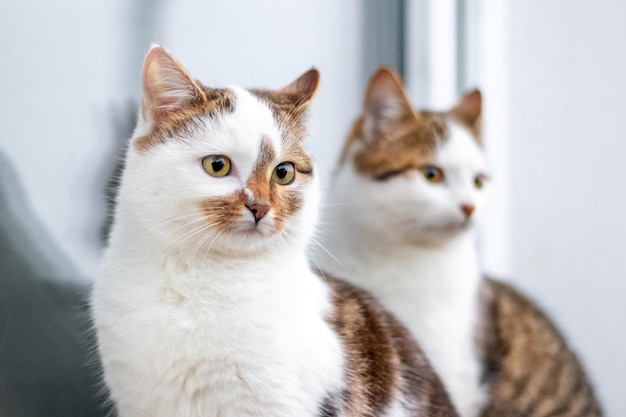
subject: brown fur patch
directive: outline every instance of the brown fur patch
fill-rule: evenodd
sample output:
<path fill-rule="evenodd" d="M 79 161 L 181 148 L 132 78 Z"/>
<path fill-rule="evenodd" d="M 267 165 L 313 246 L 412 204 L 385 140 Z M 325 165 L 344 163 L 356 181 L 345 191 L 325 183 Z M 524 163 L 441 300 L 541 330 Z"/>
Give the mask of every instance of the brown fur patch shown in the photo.
<path fill-rule="evenodd" d="M 184 132 L 191 132 L 198 119 L 204 117 L 214 117 L 222 113 L 230 113 L 234 111 L 235 105 L 235 95 L 231 90 L 225 89 L 214 89 L 203 87 L 204 96 L 188 103 L 180 112 L 173 113 L 154 121 L 154 126 L 151 132 L 144 136 L 135 139 L 134 144 L 135 148 L 141 152 L 146 152 L 155 146 L 164 143 L 172 138 L 184 136 Z"/>
<path fill-rule="evenodd" d="M 257 203 L 268 204 L 273 215 L 275 232 L 282 232 L 286 220 L 302 208 L 304 200 L 303 191 L 299 190 L 297 186 L 311 181 L 312 175 L 312 164 L 311 160 L 298 143 L 293 143 L 284 150 L 284 162 L 293 162 L 296 168 L 296 177 L 293 183 L 285 186 L 277 184 L 271 179 L 272 173 L 275 168 L 275 152 L 269 139 L 264 139 L 261 143 L 257 160 L 247 184 L 247 188 L 251 191 Z M 242 221 L 242 217 L 246 215 L 246 205 L 248 201 L 248 197 L 243 190 L 230 196 L 207 199 L 201 202 L 200 207 L 201 212 L 206 218 L 208 223 L 213 224 L 216 231 L 226 231 L 231 230 Z"/>
<path fill-rule="evenodd" d="M 270 180 L 272 188 L 272 194 L 274 199 L 272 206 L 276 203 L 275 217 L 277 224 L 282 225 L 291 216 L 297 212 L 303 207 L 304 199 L 303 191 L 298 187 L 307 184 L 311 182 L 313 173 L 313 165 L 312 160 L 305 151 L 299 142 L 287 141 L 283 149 L 283 154 L 284 162 L 293 162 L 296 172 L 294 183 L 285 186 L 279 185 Z"/>
<path fill-rule="evenodd" d="M 249 91 L 257 97 L 269 107 L 273 114 L 279 128 L 283 134 L 283 141 L 300 141 L 308 135 L 305 127 L 305 120 L 304 116 L 307 110 L 306 106 L 294 106 L 294 101 L 298 98 L 292 94 L 283 93 L 279 91 L 253 89 Z"/>
<path fill-rule="evenodd" d="M 480 145 L 480 117 L 482 109 L 482 97 L 478 89 L 465 95 L 454 108 L 446 112 L 437 112 L 413 109 L 408 99 L 403 85 L 397 74 L 389 69 L 380 67 L 371 78 L 366 94 L 363 113 L 356 121 L 345 143 L 340 160 L 340 165 L 346 163 L 349 157 L 359 173 L 373 179 L 385 179 L 411 170 L 418 169 L 433 162 L 432 158 L 436 148 L 446 141 L 449 136 L 449 121 L 453 120 L 469 129 Z M 365 120 L 368 116 L 373 126 L 370 133 L 364 131 Z"/>
<path fill-rule="evenodd" d="M 277 184 L 270 179 L 270 206 L 273 211 L 274 215 L 275 226 L 277 231 L 282 231 L 286 221 L 303 207 L 304 199 L 303 191 L 297 188 L 297 182 L 306 182 L 310 181 L 310 175 L 306 174 L 296 173 L 296 178 L 294 183 L 285 186 Z"/>
<path fill-rule="evenodd" d="M 284 142 L 295 141 L 300 141 L 307 136 L 307 132 L 305 128 L 305 116 L 309 103 L 315 95 L 319 86 L 320 75 L 316 69 L 311 69 L 303 74 L 297 79 L 288 85 L 278 90 L 251 89 L 249 91 L 267 105 L 273 113 L 278 126 L 282 132 Z"/>
<path fill-rule="evenodd" d="M 482 121 L 482 93 L 478 90 L 474 90 L 466 94 L 465 93 L 455 107 L 448 112 L 449 115 L 460 124 L 468 128 L 478 143 L 482 145 L 481 129 Z"/>
<path fill-rule="evenodd" d="M 261 143 L 257 160 L 247 185 L 252 192 L 256 199 L 256 202 L 260 202 L 270 204 L 272 201 L 271 191 L 273 191 L 271 185 L 271 173 L 273 169 L 272 163 L 275 157 L 275 152 L 272 147 L 269 139 L 264 138 Z"/>
<path fill-rule="evenodd" d="M 440 417 L 457 415 L 441 383 L 421 351 L 406 329 L 368 293 L 345 282 L 332 278 L 325 274 L 325 280 L 333 291 L 334 311 L 328 319 L 342 340 L 347 361 L 345 372 L 347 383 L 345 392 L 340 393 L 340 404 L 346 415 L 355 416 L 374 417 L 385 416 L 388 408 L 397 395 L 403 396 L 413 416 L 427 416 Z"/>
<path fill-rule="evenodd" d="M 253 172 L 258 172 L 263 171 L 268 169 L 275 158 L 276 153 L 269 138 L 266 137 L 262 139 L 256 164 L 254 168 L 253 167 Z"/>
<path fill-rule="evenodd" d="M 479 341 L 486 368 L 486 378 L 490 385 L 489 399 L 481 417 L 512 416 L 530 416 L 597 417 L 602 415 L 599 404 L 582 366 L 567 345 L 566 341 L 544 313 L 533 303 L 511 287 L 501 282 L 487 280 L 482 291 L 484 306 L 482 325 L 479 334 Z"/>
<path fill-rule="evenodd" d="M 248 188 L 252 191 L 257 202 L 268 203 L 274 219 L 274 232 L 279 233 L 284 230 L 285 223 L 287 219 L 302 208 L 304 197 L 301 192 L 289 186 L 283 186 L 273 183 L 268 176 L 267 181 L 258 181 L 248 184 Z M 200 204 L 201 213 L 214 231 L 225 232 L 236 229 L 247 213 L 246 205 L 249 197 L 242 190 L 229 196 L 204 199 Z"/>
<path fill-rule="evenodd" d="M 267 140 L 262 142 L 259 158 L 253 172 L 253 175 L 248 186 L 255 195 L 265 196 L 273 212 L 276 230 L 281 231 L 287 219 L 302 208 L 304 198 L 302 191 L 298 190 L 297 185 L 309 182 L 311 178 L 312 162 L 301 146 L 290 141 L 291 146 L 286 147 L 283 151 L 283 162 L 292 162 L 296 169 L 296 175 L 294 183 L 285 186 L 277 184 L 271 180 L 272 173 L 276 166 L 272 163 L 275 158 L 275 153 L 271 146 L 271 141 Z"/>
<path fill-rule="evenodd" d="M 219 232 L 226 232 L 234 229 L 234 225 L 238 224 L 241 220 L 245 206 L 248 201 L 247 195 L 242 190 L 229 196 L 210 198 L 206 199 L 200 202 L 200 212 L 206 219 L 207 223 L 211 225 L 212 230 Z"/>
<path fill-rule="evenodd" d="M 355 122 L 343 148 L 339 164 L 344 164 L 351 155 L 358 172 L 371 178 L 384 178 L 389 174 L 393 174 L 413 169 L 418 169 L 433 162 L 433 156 L 437 147 L 442 145 L 449 137 L 450 128 L 448 124 L 451 117 L 450 112 L 436 112 L 425 110 L 420 111 L 416 110 L 415 117 L 404 117 L 385 137 L 370 143 L 364 139 L 362 116 Z M 466 126 L 470 131 L 479 144 L 481 144 L 480 136 L 476 136 L 479 128 Z M 358 146 L 359 150 L 353 151 Z"/>
<path fill-rule="evenodd" d="M 285 161 L 293 163 L 298 173 L 303 174 L 312 175 L 314 168 L 313 160 L 308 154 L 303 147 L 300 142 L 288 141 L 285 143 L 283 143 L 283 153 L 285 156 Z"/>
<path fill-rule="evenodd" d="M 421 117 L 406 117 L 388 134 L 383 138 L 371 142 L 364 139 L 363 126 L 363 119 L 359 118 L 355 123 L 344 148 L 340 163 L 345 163 L 348 157 L 352 154 L 354 164 L 358 172 L 371 178 L 381 178 L 390 173 L 396 173 L 411 169 L 417 169 L 430 161 L 435 148 L 435 144 L 446 139 L 447 135 L 447 128 L 437 118 Z M 358 146 L 359 150 L 352 150 Z"/>

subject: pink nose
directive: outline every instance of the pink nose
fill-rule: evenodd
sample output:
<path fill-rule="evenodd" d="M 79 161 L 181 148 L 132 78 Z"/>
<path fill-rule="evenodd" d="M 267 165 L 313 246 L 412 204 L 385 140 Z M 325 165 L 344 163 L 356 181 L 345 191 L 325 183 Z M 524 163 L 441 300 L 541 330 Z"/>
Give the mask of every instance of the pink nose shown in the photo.
<path fill-rule="evenodd" d="M 269 208 L 270 208 L 268 204 L 260 203 L 254 203 L 252 204 L 246 204 L 246 207 L 251 211 L 255 218 L 255 223 L 258 223 L 266 214 L 269 210 Z"/>
<path fill-rule="evenodd" d="M 461 205 L 461 210 L 465 215 L 468 219 L 471 216 L 475 209 L 475 206 L 471 205 Z"/>

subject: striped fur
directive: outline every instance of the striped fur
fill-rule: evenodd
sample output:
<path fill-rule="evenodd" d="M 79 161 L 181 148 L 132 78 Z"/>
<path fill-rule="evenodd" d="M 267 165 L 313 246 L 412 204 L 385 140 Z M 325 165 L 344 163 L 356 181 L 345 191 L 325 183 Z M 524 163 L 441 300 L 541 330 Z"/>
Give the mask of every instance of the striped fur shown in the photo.
<path fill-rule="evenodd" d="M 372 295 L 346 282 L 325 275 L 324 280 L 332 288 L 334 309 L 329 318 L 330 323 L 342 339 L 347 361 L 345 369 L 347 386 L 338 396 L 332 397 L 332 403 L 337 410 L 344 408 L 346 416 L 369 416 L 400 415 L 441 417 L 455 415 L 445 390 L 425 357 L 408 331 L 394 316 L 384 309 Z M 396 402 L 397 414 L 390 413 L 389 406 Z"/>
<path fill-rule="evenodd" d="M 479 339 L 485 367 L 485 377 L 490 386 L 488 401 L 482 413 L 482 417 L 526 416 L 531 417 L 553 416 L 558 417 L 598 417 L 602 415 L 598 401 L 582 367 L 558 330 L 547 316 L 531 301 L 507 284 L 486 278 L 483 284 L 481 297 L 484 304 L 484 313 Z"/>

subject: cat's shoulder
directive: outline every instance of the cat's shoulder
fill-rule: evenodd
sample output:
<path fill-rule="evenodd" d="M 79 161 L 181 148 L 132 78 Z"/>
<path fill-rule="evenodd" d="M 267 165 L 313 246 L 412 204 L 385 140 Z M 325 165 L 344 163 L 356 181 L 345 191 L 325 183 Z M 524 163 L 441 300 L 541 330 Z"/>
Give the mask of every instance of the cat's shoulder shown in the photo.
<path fill-rule="evenodd" d="M 327 273 L 323 273 L 322 279 L 330 289 L 333 303 L 335 310 L 329 319 L 337 326 L 356 325 L 376 330 L 396 338 L 406 339 L 409 344 L 414 343 L 409 331 L 406 328 L 392 313 L 385 308 L 375 295 L 356 285 L 349 282 L 332 276 Z"/>
<path fill-rule="evenodd" d="M 562 348 L 566 346 L 565 338 L 546 311 L 535 301 L 511 284 L 492 278 L 484 278 L 481 294 L 487 320 L 491 322 L 488 329 L 497 336 L 501 343 L 511 344 L 515 341 L 519 344 L 524 344 L 528 348 L 534 346 L 532 350 L 544 349 L 550 351 L 557 347 Z"/>
<path fill-rule="evenodd" d="M 486 278 L 482 286 L 483 316 L 480 326 L 479 343 L 485 366 L 485 379 L 491 386 L 490 398 L 484 415 L 503 415 L 493 411 L 503 407 L 510 415 L 514 409 L 517 413 L 521 408 L 537 410 L 556 409 L 568 411 L 562 415 L 573 416 L 600 416 L 601 412 L 586 373 L 564 336 L 547 313 L 534 301 L 510 284 L 494 279 Z"/>
<path fill-rule="evenodd" d="M 344 401 L 348 410 L 371 409 L 374 415 L 384 415 L 385 406 L 398 402 L 408 404 L 426 415 L 451 417 L 455 415 L 449 399 L 443 386 L 420 348 L 407 329 L 394 315 L 384 308 L 374 295 L 350 283 L 321 272 L 320 277 L 330 289 L 334 308 L 327 319 L 342 340 L 346 357 L 346 372 L 349 387 L 344 394 Z"/>
<path fill-rule="evenodd" d="M 512 324 L 517 323 L 515 327 L 525 327 L 532 323 L 532 325 L 526 330 L 532 333 L 541 333 L 550 334 L 555 340 L 557 339 L 564 343 L 565 338 L 547 311 L 536 301 L 512 284 L 496 279 L 489 277 L 485 277 L 482 291 L 482 296 L 483 302 L 489 310 L 494 319 L 502 326 L 510 327 Z"/>

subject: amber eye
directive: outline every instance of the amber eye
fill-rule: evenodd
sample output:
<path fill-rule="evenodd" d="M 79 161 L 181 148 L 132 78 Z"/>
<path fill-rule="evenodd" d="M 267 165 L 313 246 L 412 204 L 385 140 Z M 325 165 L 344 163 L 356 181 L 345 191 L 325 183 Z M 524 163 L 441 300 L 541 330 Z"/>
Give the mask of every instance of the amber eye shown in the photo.
<path fill-rule="evenodd" d="M 443 171 L 439 168 L 435 166 L 427 166 L 422 169 L 424 177 L 426 180 L 432 183 L 441 183 L 444 179 L 444 175 Z"/>
<path fill-rule="evenodd" d="M 210 155 L 202 159 L 202 165 L 205 171 L 210 175 L 214 177 L 223 177 L 229 174 L 231 170 L 231 163 L 229 159 L 225 156 L 221 155 Z"/>
<path fill-rule="evenodd" d="M 482 189 L 486 180 L 486 176 L 482 174 L 478 174 L 474 179 L 474 184 L 477 189 Z"/>
<path fill-rule="evenodd" d="M 293 164 L 289 162 L 284 162 L 276 166 L 272 174 L 272 180 L 278 184 L 283 185 L 289 185 L 294 181 L 295 177 L 295 169 Z"/>

